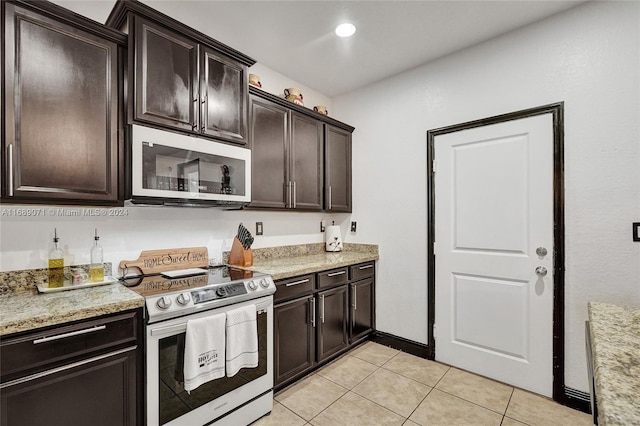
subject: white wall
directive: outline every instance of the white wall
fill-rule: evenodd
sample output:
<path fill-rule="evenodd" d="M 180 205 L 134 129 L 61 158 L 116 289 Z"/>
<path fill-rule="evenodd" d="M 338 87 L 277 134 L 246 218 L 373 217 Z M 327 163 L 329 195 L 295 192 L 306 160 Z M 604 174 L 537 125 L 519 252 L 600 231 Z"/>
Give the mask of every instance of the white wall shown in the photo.
<path fill-rule="evenodd" d="M 331 99 L 319 92 L 269 68 L 259 63 L 257 63 L 249 68 L 249 72 L 253 74 L 257 74 L 260 78 L 262 89 L 277 96 L 284 97 L 284 89 L 294 87 L 299 88 L 303 96 L 304 106 L 311 109 L 315 106 L 321 105 L 326 106 L 331 115 L 332 112 L 331 103 Z"/>
<path fill-rule="evenodd" d="M 632 242 L 631 223 L 640 219 L 640 2 L 593 2 L 357 91 L 333 99 L 333 108 L 343 119 L 356 127 L 353 149 L 354 167 L 354 217 L 365 232 L 355 240 L 381 243 L 381 257 L 377 287 L 377 326 L 379 330 L 421 342 L 427 343 L 426 236 L 426 130 L 561 101 L 565 101 L 566 329 L 566 386 L 588 392 L 583 334 L 588 300 L 640 305 L 640 244 Z"/>

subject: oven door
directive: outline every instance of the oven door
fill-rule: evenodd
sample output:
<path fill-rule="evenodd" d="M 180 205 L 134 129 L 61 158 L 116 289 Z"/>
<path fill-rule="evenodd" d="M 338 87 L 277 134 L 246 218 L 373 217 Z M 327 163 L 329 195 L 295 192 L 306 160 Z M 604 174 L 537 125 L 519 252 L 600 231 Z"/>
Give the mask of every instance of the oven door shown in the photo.
<path fill-rule="evenodd" d="M 153 324 L 147 326 L 146 382 L 147 386 L 147 425 L 204 425 L 225 415 L 257 397 L 269 393 L 269 409 L 253 419 L 270 412 L 273 383 L 273 341 L 272 337 L 273 323 L 273 296 L 268 296 Z M 254 303 L 257 311 L 259 362 L 257 368 L 244 368 L 232 377 L 223 377 L 201 385 L 189 394 L 183 388 L 183 364 L 184 344 L 187 321 L 224 312 Z"/>

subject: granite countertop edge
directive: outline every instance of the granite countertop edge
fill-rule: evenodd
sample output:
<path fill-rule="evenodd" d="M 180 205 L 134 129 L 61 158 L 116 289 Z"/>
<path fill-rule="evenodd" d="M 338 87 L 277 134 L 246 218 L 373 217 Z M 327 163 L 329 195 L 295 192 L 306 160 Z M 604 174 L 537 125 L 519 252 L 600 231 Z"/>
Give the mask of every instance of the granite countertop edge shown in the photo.
<path fill-rule="evenodd" d="M 274 280 L 279 280 L 323 271 L 358 264 L 360 263 L 379 260 L 379 255 L 375 253 L 349 252 L 326 252 L 328 253 L 313 254 L 301 256 L 295 256 L 275 259 L 254 261 L 253 266 L 241 267 L 243 269 L 264 273 L 271 275 Z"/>
<path fill-rule="evenodd" d="M 594 381 L 597 399 L 598 413 L 598 421 L 600 425 L 617 425 L 640 424 L 640 402 L 638 398 L 638 389 L 640 389 L 640 307 L 622 306 L 604 303 L 589 302 L 588 306 L 591 344 L 594 368 Z"/>
<path fill-rule="evenodd" d="M 0 295 L 0 336 L 6 336 L 17 333 L 32 331 L 42 328 L 100 316 L 139 308 L 144 306 L 144 298 L 116 282 L 105 286 L 65 291 L 56 293 L 40 294 L 35 291 L 22 291 L 14 293 Z"/>

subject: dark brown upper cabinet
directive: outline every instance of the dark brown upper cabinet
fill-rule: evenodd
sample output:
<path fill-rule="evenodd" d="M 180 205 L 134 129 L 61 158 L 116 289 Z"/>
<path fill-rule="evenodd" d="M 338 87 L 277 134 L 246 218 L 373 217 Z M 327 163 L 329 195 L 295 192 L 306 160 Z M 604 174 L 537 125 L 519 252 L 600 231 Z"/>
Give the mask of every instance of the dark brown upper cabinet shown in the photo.
<path fill-rule="evenodd" d="M 200 62 L 201 66 L 200 77 L 201 102 L 200 131 L 207 135 L 245 144 L 247 140 L 248 80 L 247 67 L 220 54 L 214 50 L 206 47 L 201 47 Z"/>
<path fill-rule="evenodd" d="M 325 125 L 325 192 L 325 210 L 331 212 L 352 212 L 352 177 L 351 139 L 352 137 L 351 132 L 329 125 Z"/>
<path fill-rule="evenodd" d="M 322 158 L 323 154 L 323 125 L 320 121 L 291 110 L 291 125 L 289 177 L 289 206 L 294 209 L 309 210 L 322 210 L 323 204 L 322 184 L 323 180 Z"/>
<path fill-rule="evenodd" d="M 252 198 L 251 207 L 283 209 L 288 208 L 289 204 L 288 195 L 288 178 L 287 174 L 289 139 L 289 110 L 281 106 L 255 96 L 250 95 L 250 118 L 249 138 L 251 142 L 252 158 Z"/>
<path fill-rule="evenodd" d="M 238 144 L 247 144 L 248 90 L 248 78 L 247 67 L 256 63 L 253 59 L 137 1 L 117 1 L 107 21 L 107 25 L 128 33 L 132 47 L 129 57 L 133 65 L 129 67 L 129 102 L 128 109 L 129 121 L 188 133 Z"/>
<path fill-rule="evenodd" d="M 16 2 L 3 2 L 3 42 L 2 50 L 4 69 L 3 124 L 2 201 L 14 203 L 38 203 L 96 205 L 120 205 L 123 198 L 123 182 L 121 178 L 122 124 L 119 120 L 122 91 L 119 76 L 127 37 L 48 2 Z"/>
<path fill-rule="evenodd" d="M 256 96 L 251 96 L 251 123 L 250 127 L 252 158 L 252 202 L 249 207 L 308 210 L 322 210 L 322 180 L 323 130 L 321 122 Z"/>
<path fill-rule="evenodd" d="M 301 106 L 296 105 L 264 91 L 250 87 L 249 139 L 252 152 L 252 201 L 249 208 L 284 209 L 310 211 L 351 211 L 351 133 L 354 129 L 350 126 Z M 327 172 L 331 173 L 332 195 L 337 202 L 329 209 L 327 197 L 329 192 L 325 181 Z M 325 163 L 330 154 L 330 166 Z"/>
<path fill-rule="evenodd" d="M 135 119 L 189 131 L 196 130 L 199 112 L 198 93 L 198 44 L 175 32 L 170 31 L 142 18 L 136 18 L 135 57 Z"/>

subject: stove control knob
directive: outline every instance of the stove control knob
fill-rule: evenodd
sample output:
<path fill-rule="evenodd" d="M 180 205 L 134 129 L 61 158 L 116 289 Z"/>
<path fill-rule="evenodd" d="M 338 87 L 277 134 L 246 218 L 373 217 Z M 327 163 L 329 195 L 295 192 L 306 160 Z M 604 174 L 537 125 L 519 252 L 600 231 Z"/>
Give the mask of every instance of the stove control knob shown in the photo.
<path fill-rule="evenodd" d="M 162 296 L 157 300 L 156 304 L 158 308 L 164 310 L 168 309 L 171 305 L 172 302 L 171 301 L 168 297 L 164 296 Z"/>
<path fill-rule="evenodd" d="M 268 288 L 269 286 L 269 281 L 263 278 L 261 279 L 260 280 L 260 286 L 263 288 Z"/>
<path fill-rule="evenodd" d="M 227 291 L 226 287 L 221 287 L 216 290 L 216 294 L 220 297 L 226 297 L 228 292 Z"/>
<path fill-rule="evenodd" d="M 258 283 L 257 285 L 256 281 L 248 281 L 248 283 L 247 284 L 250 290 L 256 290 L 258 287 Z"/>
<path fill-rule="evenodd" d="M 188 304 L 191 300 L 189 294 L 187 293 L 182 293 L 178 295 L 176 300 L 179 305 L 184 306 Z"/>

